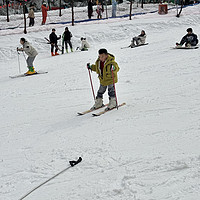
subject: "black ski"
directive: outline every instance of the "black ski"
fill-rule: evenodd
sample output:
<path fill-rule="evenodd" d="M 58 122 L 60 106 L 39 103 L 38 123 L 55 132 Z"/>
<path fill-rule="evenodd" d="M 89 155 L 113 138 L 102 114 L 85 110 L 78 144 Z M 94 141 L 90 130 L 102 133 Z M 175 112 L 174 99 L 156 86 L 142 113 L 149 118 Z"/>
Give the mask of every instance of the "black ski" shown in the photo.
<path fill-rule="evenodd" d="M 177 47 L 173 47 L 173 49 L 196 49 L 200 47 L 196 46 L 186 47 L 180 46 L 175 46 Z"/>

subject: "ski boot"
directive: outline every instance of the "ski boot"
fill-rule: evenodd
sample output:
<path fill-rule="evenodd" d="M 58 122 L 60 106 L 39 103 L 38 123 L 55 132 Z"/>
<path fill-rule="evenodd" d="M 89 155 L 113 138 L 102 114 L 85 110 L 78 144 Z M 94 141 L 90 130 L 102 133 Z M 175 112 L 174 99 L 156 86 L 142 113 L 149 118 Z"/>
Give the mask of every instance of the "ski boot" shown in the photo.
<path fill-rule="evenodd" d="M 55 56 L 58 55 L 60 55 L 56 52 L 55 51 Z"/>
<path fill-rule="evenodd" d="M 71 52 L 73 52 L 73 48 L 71 48 Z"/>
<path fill-rule="evenodd" d="M 109 97 L 109 103 L 106 109 L 104 110 L 110 110 L 116 107 L 117 106 L 116 99 L 115 97 Z"/>
<path fill-rule="evenodd" d="M 27 67 L 30 69 L 24 74 L 29 75 L 31 75 L 37 73 L 34 68 L 35 67 Z"/>
<path fill-rule="evenodd" d="M 66 49 L 66 53 L 68 53 L 68 49 Z"/>
<path fill-rule="evenodd" d="M 190 43 L 186 43 L 185 46 L 185 47 L 190 48 L 192 47 Z"/>
<path fill-rule="evenodd" d="M 92 110 L 98 109 L 99 108 L 103 106 L 103 102 L 102 98 L 97 97 L 95 101 L 95 103 L 91 109 Z"/>
<path fill-rule="evenodd" d="M 130 46 L 132 48 L 134 48 L 136 46 L 133 41 Z"/>
<path fill-rule="evenodd" d="M 178 48 L 182 47 L 182 45 L 178 43 L 176 43 L 176 47 L 174 48 Z"/>
<path fill-rule="evenodd" d="M 55 55 L 52 51 L 51 54 L 52 56 L 56 56 Z"/>
<path fill-rule="evenodd" d="M 81 51 L 88 51 L 88 49 L 84 47 L 84 48 L 81 49 Z"/>

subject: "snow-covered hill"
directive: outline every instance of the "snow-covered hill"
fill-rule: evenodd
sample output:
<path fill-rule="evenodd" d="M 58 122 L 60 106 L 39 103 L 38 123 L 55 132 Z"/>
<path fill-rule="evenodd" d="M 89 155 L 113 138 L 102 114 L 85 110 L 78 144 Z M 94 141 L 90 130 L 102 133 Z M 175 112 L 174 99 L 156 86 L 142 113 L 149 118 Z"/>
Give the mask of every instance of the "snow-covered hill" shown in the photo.
<path fill-rule="evenodd" d="M 0 31 L 0 65 L 1 69 L 0 80 L 0 107 L 1 111 L 0 120 L 0 200 L 17 200 L 35 187 L 62 170 L 69 166 L 67 161 L 83 157 L 82 163 L 64 173 L 28 196 L 26 200 L 131 200 L 196 200 L 200 198 L 200 178 L 199 174 L 200 162 L 200 135 L 200 66 L 199 55 L 200 49 L 192 50 L 174 50 L 170 48 L 185 34 L 188 27 L 192 27 L 195 33 L 199 35 L 200 6 L 184 8 L 183 15 L 179 18 L 175 18 L 176 10 L 171 10 L 168 15 L 148 14 L 135 17 L 131 21 L 126 18 L 83 23 L 69 28 L 73 35 L 74 50 L 78 45 L 82 36 L 87 38 L 91 46 L 88 52 L 75 52 L 54 57 L 50 57 L 50 47 L 43 38 L 48 36 L 52 27 L 55 27 L 58 35 L 64 31 L 65 25 L 57 25 L 37 26 L 28 29 L 28 35 L 21 34 L 21 29 Z M 94 118 L 90 114 L 83 116 L 77 116 L 77 112 L 86 110 L 94 104 L 86 64 L 87 62 L 94 63 L 98 55 L 98 48 L 107 48 L 110 53 L 114 54 L 120 67 L 119 76 L 119 81 L 116 86 L 119 103 L 126 102 L 126 106 L 107 113 L 103 116 Z M 23 36 L 37 48 L 39 54 L 35 61 L 35 69 L 48 71 L 48 74 L 15 79 L 10 79 L 9 75 L 18 74 L 18 63 L 16 49 L 19 45 L 19 40 Z M 146 30 L 148 46 L 132 49 L 120 49 L 129 45 L 132 37 L 139 34 L 142 29 Z M 23 55 L 20 55 L 21 71 L 26 72 L 26 65 Z M 97 91 L 99 84 L 96 73 L 92 73 L 95 91 Z M 107 93 L 104 98 L 104 103 L 108 102 Z"/>

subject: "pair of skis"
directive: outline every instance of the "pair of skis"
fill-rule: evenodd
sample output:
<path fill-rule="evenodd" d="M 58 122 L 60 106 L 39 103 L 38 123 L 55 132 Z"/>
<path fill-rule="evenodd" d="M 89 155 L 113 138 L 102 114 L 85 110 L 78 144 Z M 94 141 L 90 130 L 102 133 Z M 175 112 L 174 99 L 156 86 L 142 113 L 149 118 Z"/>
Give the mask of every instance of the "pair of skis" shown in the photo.
<path fill-rule="evenodd" d="M 49 73 L 46 71 L 37 71 L 36 73 L 32 74 L 28 74 L 24 73 L 26 74 L 21 74 L 13 76 L 8 76 L 13 79 L 15 78 L 18 78 L 23 77 L 36 75 Z"/>
<path fill-rule="evenodd" d="M 104 109 L 104 110 L 97 113 L 92 113 L 92 116 L 96 117 L 94 116 L 100 116 L 104 114 L 117 108 L 123 106 L 127 104 L 125 103 L 121 103 L 123 104 L 118 105 L 118 107 L 113 107 L 115 108 L 109 109 L 110 110 Z M 108 104 L 105 105 L 97 109 L 93 109 L 95 110 L 91 109 L 81 112 L 76 113 L 79 115 L 79 116 L 87 114 L 97 110 L 104 107 L 108 105 Z"/>

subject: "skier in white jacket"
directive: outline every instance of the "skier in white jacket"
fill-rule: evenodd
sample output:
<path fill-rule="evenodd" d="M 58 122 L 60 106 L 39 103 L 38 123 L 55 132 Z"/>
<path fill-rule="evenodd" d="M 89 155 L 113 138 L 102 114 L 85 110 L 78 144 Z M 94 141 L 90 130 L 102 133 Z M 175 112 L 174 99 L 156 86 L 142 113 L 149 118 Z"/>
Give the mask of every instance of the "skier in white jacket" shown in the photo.
<path fill-rule="evenodd" d="M 139 35 L 136 37 L 135 37 L 132 39 L 130 47 L 132 48 L 136 46 L 136 45 L 140 45 L 145 44 L 146 36 L 146 34 L 144 30 L 142 30 L 140 35 Z"/>
<path fill-rule="evenodd" d="M 35 58 L 38 54 L 38 52 L 34 49 L 36 48 L 33 48 L 29 42 L 24 39 L 26 38 L 22 38 L 21 37 L 20 42 L 23 46 L 22 48 L 17 48 L 17 51 L 24 51 L 28 56 L 28 58 L 26 59 L 28 70 L 25 74 L 30 74 L 28 75 L 32 74 L 36 73 L 36 72 L 33 66 L 33 62 Z"/>
<path fill-rule="evenodd" d="M 90 49 L 90 46 L 88 42 L 85 40 L 87 39 L 82 37 L 81 40 L 81 51 L 87 51 L 88 49 L 89 47 Z"/>

